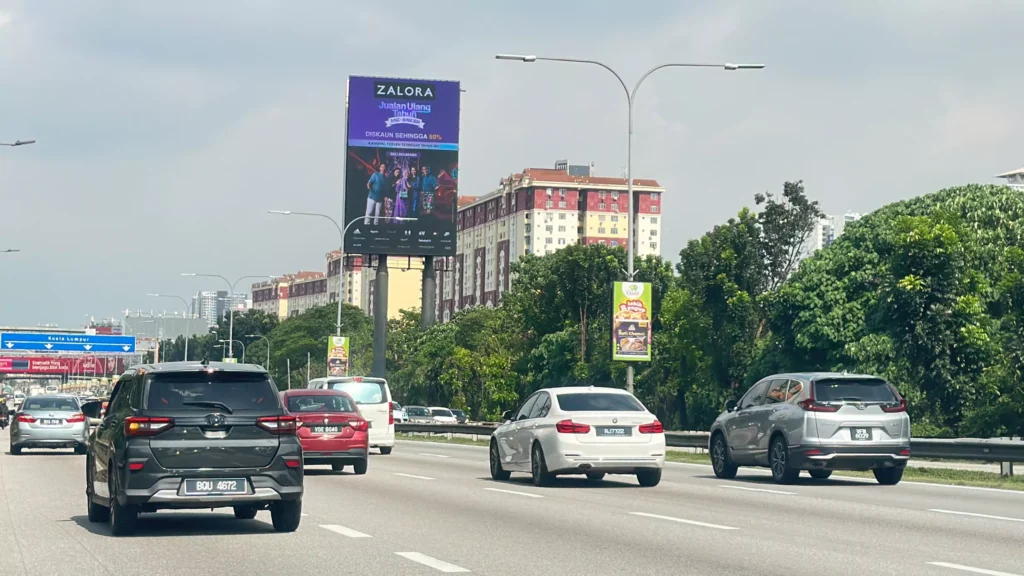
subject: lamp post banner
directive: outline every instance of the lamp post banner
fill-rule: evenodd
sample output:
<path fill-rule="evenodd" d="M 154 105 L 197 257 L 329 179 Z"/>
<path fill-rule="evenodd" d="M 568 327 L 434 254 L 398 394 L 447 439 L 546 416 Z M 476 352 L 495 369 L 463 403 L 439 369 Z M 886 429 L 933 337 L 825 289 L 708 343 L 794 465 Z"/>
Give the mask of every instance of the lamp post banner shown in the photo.
<path fill-rule="evenodd" d="M 613 293 L 612 360 L 617 361 L 651 361 L 652 335 L 652 284 L 643 282 L 614 282 Z"/>
<path fill-rule="evenodd" d="M 449 256 L 455 254 L 461 87 L 458 81 L 419 80 L 352 76 L 348 86 L 345 185 L 345 218 L 351 221 L 363 215 L 363 220 L 355 223 L 345 232 L 344 247 L 346 253 Z"/>
<path fill-rule="evenodd" d="M 349 363 L 350 341 L 349 337 L 333 336 L 329 338 L 327 359 L 329 376 L 347 376 L 349 371 Z"/>

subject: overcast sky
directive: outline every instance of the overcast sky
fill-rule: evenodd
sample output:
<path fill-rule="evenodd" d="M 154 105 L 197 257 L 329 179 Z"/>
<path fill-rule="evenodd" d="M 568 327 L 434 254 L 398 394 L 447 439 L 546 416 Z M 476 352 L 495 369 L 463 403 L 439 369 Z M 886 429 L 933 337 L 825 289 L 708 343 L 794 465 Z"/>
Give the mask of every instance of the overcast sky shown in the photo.
<path fill-rule="evenodd" d="M 149 291 L 189 295 L 200 289 L 222 289 L 219 283 L 180 277 L 181 271 L 213 272 L 232 277 L 324 269 L 324 253 L 337 244 L 337 232 L 327 223 L 266 215 L 267 208 L 340 213 L 346 76 L 371 75 L 452 79 L 464 82 L 459 193 L 473 196 L 493 190 L 501 177 L 528 167 L 551 167 L 558 158 L 595 165 L 599 175 L 621 175 L 625 164 L 626 100 L 611 74 L 593 66 L 495 61 L 497 51 L 598 59 L 617 69 L 631 85 L 648 67 L 665 62 L 764 62 L 763 72 L 667 69 L 650 78 L 639 93 L 635 121 L 634 176 L 658 179 L 666 188 L 663 256 L 675 260 L 685 243 L 736 213 L 756 192 L 781 190 L 784 180 L 800 179 L 828 213 L 869 212 L 887 203 L 967 182 L 994 182 L 992 175 L 1024 166 L 1024 77 L 1018 71 L 1024 48 L 1024 3 L 1018 0 L 778 1 L 390 1 L 180 0 L 173 2 L 0 0 L 0 141 L 37 138 L 35 146 L 0 148 L 0 249 L 21 248 L 21 253 L 0 255 L 0 325 L 83 324 L 86 315 L 112 316 L 127 308 L 159 309 L 175 305 L 144 297 Z"/>

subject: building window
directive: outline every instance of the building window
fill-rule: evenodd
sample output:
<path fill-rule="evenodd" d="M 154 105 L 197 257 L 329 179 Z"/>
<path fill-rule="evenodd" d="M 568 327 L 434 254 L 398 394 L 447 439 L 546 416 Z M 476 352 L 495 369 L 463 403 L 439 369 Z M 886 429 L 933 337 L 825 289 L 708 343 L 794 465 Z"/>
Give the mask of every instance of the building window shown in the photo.
<path fill-rule="evenodd" d="M 605 210 L 607 205 L 603 202 L 600 202 L 598 206 L 599 210 Z"/>
<path fill-rule="evenodd" d="M 618 245 L 618 241 L 614 240 L 613 239 L 610 243 L 610 246 L 613 247 L 617 247 Z"/>
<path fill-rule="evenodd" d="M 565 200 L 561 200 L 560 202 L 559 200 L 559 208 L 565 208 L 567 207 L 567 203 Z"/>
<path fill-rule="evenodd" d="M 605 199 L 606 197 L 606 193 L 605 191 L 601 191 L 598 193 L 598 197 L 601 199 Z"/>
<path fill-rule="evenodd" d="M 601 234 L 607 233 L 606 232 L 606 228 L 604 227 L 599 227 L 598 229 L 598 233 Z"/>
<path fill-rule="evenodd" d="M 619 221 L 619 217 L 618 215 L 614 215 L 611 217 L 611 221 L 613 222 L 617 222 Z"/>
<path fill-rule="evenodd" d="M 617 235 L 619 233 L 619 229 L 615 227 L 614 226 L 611 230 L 611 232 L 613 235 Z"/>
<path fill-rule="evenodd" d="M 616 204 L 612 204 L 611 209 L 612 207 L 612 211 L 617 212 L 619 211 L 619 206 L 616 202 Z"/>
<path fill-rule="evenodd" d="M 551 196 L 553 192 L 552 188 L 547 188 L 546 190 L 546 194 L 549 196 Z"/>
<path fill-rule="evenodd" d="M 566 191 L 563 187 L 562 189 L 559 189 L 559 195 L 562 197 L 564 197 L 566 193 Z"/>
<path fill-rule="evenodd" d="M 653 200 L 657 200 L 659 195 L 657 192 L 654 192 L 650 194 L 650 199 Z"/>
<path fill-rule="evenodd" d="M 565 220 L 566 218 L 566 217 L 565 213 L 560 213 L 559 216 L 559 220 Z"/>
<path fill-rule="evenodd" d="M 605 221 L 607 217 L 603 214 L 598 216 L 599 221 Z"/>
<path fill-rule="evenodd" d="M 658 218 L 656 217 L 651 217 L 650 219 L 650 223 L 653 224 L 657 224 L 658 222 Z"/>
<path fill-rule="evenodd" d="M 650 242 L 650 245 L 651 249 L 656 250 L 657 250 L 658 246 L 657 242 Z"/>
<path fill-rule="evenodd" d="M 619 198 L 619 192 L 617 191 L 612 191 L 611 193 L 611 197 L 616 200 Z"/>
<path fill-rule="evenodd" d="M 546 237 L 545 240 L 545 244 L 551 244 L 553 243 L 553 239 L 550 237 Z"/>
<path fill-rule="evenodd" d="M 650 235 L 651 236 L 653 237 L 658 235 L 658 231 L 656 230 L 651 230 Z"/>
<path fill-rule="evenodd" d="M 658 208 L 660 208 L 656 205 L 652 205 L 651 207 L 650 205 L 650 212 L 653 213 L 657 213 L 659 212 Z"/>
<path fill-rule="evenodd" d="M 564 238 L 560 238 L 558 243 L 560 244 L 558 245 L 566 245 L 566 239 Z"/>
<path fill-rule="evenodd" d="M 546 225 L 545 228 L 546 232 L 550 232 L 553 230 L 553 226 L 551 225 Z"/>
<path fill-rule="evenodd" d="M 546 208 L 552 208 L 554 205 L 553 201 L 549 200 L 545 203 Z"/>

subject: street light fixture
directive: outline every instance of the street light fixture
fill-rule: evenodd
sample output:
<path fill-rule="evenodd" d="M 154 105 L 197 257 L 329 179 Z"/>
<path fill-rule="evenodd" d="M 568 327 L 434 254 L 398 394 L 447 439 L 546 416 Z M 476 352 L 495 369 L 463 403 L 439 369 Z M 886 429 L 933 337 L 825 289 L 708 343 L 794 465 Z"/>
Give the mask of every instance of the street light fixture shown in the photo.
<path fill-rule="evenodd" d="M 249 334 L 245 337 L 252 338 L 260 338 L 266 341 L 267 350 L 266 355 L 266 360 L 265 369 L 269 370 L 270 350 L 270 341 L 266 336 L 258 334 Z"/>
<path fill-rule="evenodd" d="M 228 301 L 229 299 L 230 309 L 228 349 L 228 357 L 233 358 L 233 319 L 235 306 L 231 302 L 233 296 L 235 292 L 235 286 L 244 279 L 267 278 L 272 280 L 277 277 L 270 275 L 257 275 L 243 276 L 239 278 L 233 283 L 225 277 L 217 274 L 195 273 L 182 273 L 181 276 L 192 277 L 201 277 L 218 278 L 223 280 L 228 284 L 229 288 Z"/>
<path fill-rule="evenodd" d="M 242 348 L 242 362 L 244 365 L 245 361 L 245 346 L 243 342 L 239 340 L 231 340 L 219 339 L 218 342 L 222 343 L 235 342 L 239 343 Z"/>
<path fill-rule="evenodd" d="M 36 140 L 28 140 L 24 141 L 20 140 L 16 140 L 15 142 L 11 143 L 0 143 L 0 146 L 14 147 L 18 147 L 22 146 L 29 145 L 36 143 Z"/>
<path fill-rule="evenodd" d="M 764 64 L 740 64 L 726 63 L 722 64 L 702 63 L 667 63 L 658 65 L 650 69 L 641 76 L 631 91 L 620 75 L 609 66 L 599 61 L 573 58 L 539 57 L 534 55 L 498 54 L 494 57 L 499 60 L 509 60 L 525 62 L 547 61 L 596 65 L 602 67 L 615 76 L 622 87 L 627 99 L 628 111 L 627 162 L 626 172 L 628 203 L 627 222 L 627 277 L 632 282 L 634 275 L 634 210 L 633 181 L 631 172 L 632 160 L 633 110 L 637 91 L 643 82 L 653 73 L 664 68 L 676 67 L 689 68 L 714 68 L 731 71 L 740 70 L 757 70 L 765 68 Z M 634 370 L 632 363 L 627 363 L 626 388 L 629 393 L 633 391 Z"/>
<path fill-rule="evenodd" d="M 343 255 L 344 251 L 344 241 L 345 235 L 350 227 L 356 223 L 365 220 L 365 216 L 360 216 L 350 221 L 343 227 L 332 217 L 326 214 L 321 213 L 301 212 L 274 210 L 268 210 L 268 213 L 287 216 L 293 215 L 325 218 L 333 223 L 339 233 L 339 253 Z M 343 275 L 339 266 L 339 289 L 337 305 L 336 330 L 336 335 L 341 336 L 342 283 Z M 410 222 L 419 220 L 415 217 L 392 217 L 392 221 L 405 222 Z"/>
<path fill-rule="evenodd" d="M 192 315 L 189 304 L 183 297 L 175 295 L 169 295 L 154 293 L 149 293 L 147 297 L 153 297 L 174 298 L 180 300 L 185 306 L 186 329 L 184 351 L 184 361 L 188 362 L 188 352 L 189 340 L 191 335 L 190 330 L 190 322 L 192 318 Z"/>

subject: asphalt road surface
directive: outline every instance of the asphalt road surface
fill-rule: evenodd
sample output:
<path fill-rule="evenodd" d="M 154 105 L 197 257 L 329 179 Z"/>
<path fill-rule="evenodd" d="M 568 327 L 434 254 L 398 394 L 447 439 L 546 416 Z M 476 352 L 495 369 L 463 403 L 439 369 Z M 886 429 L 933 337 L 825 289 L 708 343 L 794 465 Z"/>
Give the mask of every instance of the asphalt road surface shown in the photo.
<path fill-rule="evenodd" d="M 390 456 L 373 455 L 367 475 L 338 474 L 319 467 L 307 469 L 303 522 L 295 534 L 274 533 L 267 511 L 248 521 L 236 520 L 230 512 L 164 512 L 142 516 L 135 538 L 111 538 L 105 525 L 92 525 L 85 519 L 84 456 L 35 450 L 18 457 L 7 454 L 7 431 L 0 432 L 0 575 L 188 575 L 335 574 L 383 575 L 467 573 L 496 575 L 553 573 L 569 575 L 738 574 L 776 575 L 973 574 L 1024 576 L 1024 493 L 906 483 L 891 488 L 860 480 L 801 481 L 794 486 L 776 487 L 759 471 L 743 471 L 735 481 L 718 481 L 707 466 L 669 464 L 660 487 L 641 489 L 633 477 L 609 477 L 599 483 L 568 477 L 547 488 L 534 488 L 523 474 L 501 483 L 489 480 L 485 448 L 401 441 Z"/>

